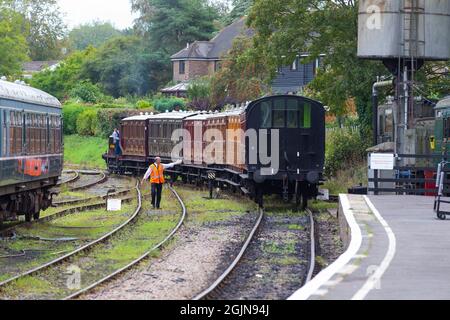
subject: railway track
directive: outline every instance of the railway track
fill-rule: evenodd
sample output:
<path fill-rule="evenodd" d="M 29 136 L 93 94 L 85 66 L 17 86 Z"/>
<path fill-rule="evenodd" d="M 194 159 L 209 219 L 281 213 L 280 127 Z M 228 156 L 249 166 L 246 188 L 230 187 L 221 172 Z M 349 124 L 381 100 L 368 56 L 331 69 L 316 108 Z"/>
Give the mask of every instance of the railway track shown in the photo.
<path fill-rule="evenodd" d="M 78 298 L 83 295 L 88 293 L 99 286 L 108 282 L 114 279 L 118 276 L 134 267 L 150 256 L 154 252 L 164 247 L 173 237 L 179 230 L 184 223 L 187 216 L 187 212 L 186 207 L 181 198 L 178 194 L 173 187 L 169 187 L 171 191 L 175 196 L 180 204 L 182 208 L 182 213 L 179 222 L 166 238 L 162 241 L 146 252 L 141 256 L 127 265 L 120 269 L 112 273 L 84 288 L 64 298 L 64 300 L 70 300 Z"/>
<path fill-rule="evenodd" d="M 6 237 L 5 235 L 12 233 L 16 228 L 21 227 L 29 228 L 38 223 L 47 223 L 61 218 L 69 215 L 86 211 L 98 209 L 106 207 L 106 201 L 99 201 L 88 204 L 84 204 L 72 207 L 59 211 L 55 213 L 30 222 L 26 222 L 15 225 L 0 231 L 0 237 Z M 135 198 L 132 196 L 127 196 L 132 190 L 130 190 L 109 195 L 112 197 L 117 197 L 125 203 L 132 201 Z M 107 198 L 106 197 L 91 198 L 89 199 L 75 200 L 79 203 L 88 202 L 97 199 Z"/>
<path fill-rule="evenodd" d="M 57 186 L 59 186 L 72 183 L 76 181 L 80 178 L 79 172 L 75 170 L 69 170 L 67 171 L 63 171 L 63 174 L 73 174 L 73 176 L 67 179 L 59 181 L 57 184 Z"/>
<path fill-rule="evenodd" d="M 0 282 L 0 291 L 4 287 L 18 280 L 23 279 L 26 277 L 35 275 L 52 267 L 58 264 L 66 261 L 80 253 L 88 251 L 97 245 L 104 242 L 133 222 L 138 216 L 141 210 L 142 206 L 142 196 L 141 192 L 139 188 L 139 182 L 137 182 L 135 188 L 137 192 L 137 206 L 134 212 L 128 219 L 113 230 L 104 235 L 97 239 L 86 244 L 81 247 L 74 250 L 64 255 L 44 264 L 32 269 L 19 274 L 4 281 Z"/>
<path fill-rule="evenodd" d="M 254 226 L 236 258 L 230 265 L 217 279 L 211 286 L 193 298 L 194 301 L 207 300 L 214 300 L 216 297 L 221 296 L 221 289 L 227 285 L 226 281 L 235 271 L 238 265 L 240 264 L 248 249 L 258 232 L 265 217 L 265 213 L 263 209 L 260 209 L 259 215 Z M 316 266 L 315 263 L 315 254 L 316 250 L 315 241 L 316 237 L 314 232 L 315 228 L 314 217 L 312 212 L 308 208 L 307 212 L 310 220 L 310 252 L 308 272 L 306 276 L 305 284 L 312 280 Z"/>
<path fill-rule="evenodd" d="M 72 192 L 85 190 L 102 183 L 107 182 L 108 178 L 104 172 L 99 171 L 95 171 L 77 170 L 76 172 L 77 172 L 79 177 L 75 180 L 70 183 L 76 183 L 80 181 L 82 175 L 87 176 L 98 176 L 98 178 L 97 179 L 76 185 L 72 186 L 68 186 L 67 192 L 68 191 Z"/>
<path fill-rule="evenodd" d="M 124 202 L 129 202 L 135 198 L 131 196 L 127 196 L 136 188 L 115 192 L 109 194 L 96 196 L 87 198 L 58 201 L 53 203 L 53 207 L 71 206 L 55 213 L 30 222 L 24 222 L 15 224 L 0 230 L 0 238 L 4 237 L 19 227 L 30 227 L 35 224 L 49 222 L 61 218 L 68 215 L 85 211 L 98 209 L 106 206 L 106 199 L 109 197 L 118 197 Z M 101 181 L 99 180 L 94 184 L 89 187 L 91 187 L 107 181 L 107 176 L 106 179 Z"/>

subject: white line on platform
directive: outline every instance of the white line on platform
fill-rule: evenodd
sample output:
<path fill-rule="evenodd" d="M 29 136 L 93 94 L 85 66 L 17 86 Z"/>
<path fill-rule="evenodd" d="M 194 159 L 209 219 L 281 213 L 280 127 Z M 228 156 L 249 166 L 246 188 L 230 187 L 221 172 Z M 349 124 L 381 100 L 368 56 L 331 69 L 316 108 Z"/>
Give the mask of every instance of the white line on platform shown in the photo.
<path fill-rule="evenodd" d="M 389 267 L 395 255 L 396 251 L 396 238 L 394 233 L 387 222 L 384 219 L 369 198 L 366 195 L 364 198 L 369 207 L 384 228 L 389 240 L 389 247 L 387 253 L 380 266 L 376 270 L 369 278 L 360 290 L 353 296 L 352 300 L 364 300 L 370 292 L 370 291 L 374 289 L 377 284 L 380 283 L 382 277 Z"/>
<path fill-rule="evenodd" d="M 347 195 L 340 195 L 340 201 L 343 209 L 343 213 L 351 229 L 351 241 L 349 247 L 346 252 L 342 255 L 332 264 L 321 272 L 312 280 L 291 296 L 288 300 L 308 300 L 312 295 L 323 294 L 324 291 L 319 289 L 325 284 L 351 261 L 361 248 L 362 242 L 362 232 L 356 221 L 351 209 Z"/>

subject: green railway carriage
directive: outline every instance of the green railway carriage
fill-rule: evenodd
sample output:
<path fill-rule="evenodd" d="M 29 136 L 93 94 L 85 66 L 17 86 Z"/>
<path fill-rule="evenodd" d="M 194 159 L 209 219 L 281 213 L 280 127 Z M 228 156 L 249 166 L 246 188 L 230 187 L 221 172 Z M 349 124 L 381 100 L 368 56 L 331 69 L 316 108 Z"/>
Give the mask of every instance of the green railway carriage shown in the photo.
<path fill-rule="evenodd" d="M 62 114 L 61 105 L 57 99 L 46 93 L 19 83 L 13 83 L 0 80 L 0 223 L 9 219 L 13 219 L 18 215 L 25 215 L 27 221 L 39 218 L 39 212 L 51 206 L 51 188 L 55 186 L 62 172 L 63 158 Z"/>
<path fill-rule="evenodd" d="M 440 101 L 437 105 L 435 109 L 436 113 L 435 130 L 435 135 L 430 142 L 433 149 L 435 153 L 444 155 L 448 154 L 450 147 L 450 95 L 448 97 Z"/>

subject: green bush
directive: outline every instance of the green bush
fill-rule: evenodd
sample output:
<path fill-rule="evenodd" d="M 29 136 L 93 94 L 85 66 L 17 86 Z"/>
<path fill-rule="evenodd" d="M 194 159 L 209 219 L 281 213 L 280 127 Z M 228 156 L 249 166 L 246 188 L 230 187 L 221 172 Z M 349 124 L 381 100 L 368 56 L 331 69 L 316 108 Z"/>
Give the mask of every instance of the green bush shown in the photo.
<path fill-rule="evenodd" d="M 136 102 L 137 109 L 151 109 L 152 107 L 152 106 L 151 102 L 150 102 L 146 100 L 140 100 Z"/>
<path fill-rule="evenodd" d="M 77 121 L 77 133 L 82 136 L 95 136 L 97 131 L 97 110 L 93 109 L 88 109 L 79 114 Z"/>
<path fill-rule="evenodd" d="M 77 122 L 79 115 L 89 108 L 88 107 L 80 104 L 75 103 L 72 103 L 64 105 L 63 109 L 64 133 L 66 135 L 76 134 L 77 132 Z"/>
<path fill-rule="evenodd" d="M 136 110 L 128 109 L 99 109 L 97 115 L 97 134 L 105 139 L 111 135 L 115 128 L 120 128 L 120 123 L 122 119 L 131 116 L 139 114 Z"/>
<path fill-rule="evenodd" d="M 98 86 L 93 84 L 89 81 L 82 81 L 75 85 L 75 86 L 70 92 L 70 97 L 72 98 L 79 99 L 83 102 L 88 103 L 97 103 L 103 100 L 104 98 L 104 94 L 103 94 Z"/>
<path fill-rule="evenodd" d="M 358 130 L 338 129 L 329 131 L 327 135 L 326 158 L 326 172 L 327 176 L 335 176 L 340 171 L 352 166 L 360 165 L 366 159 L 366 150 L 369 146 Z"/>
<path fill-rule="evenodd" d="M 178 98 L 158 98 L 153 101 L 155 110 L 162 113 L 168 111 L 170 112 L 174 110 L 185 110 L 186 108 L 186 103 L 184 99 Z"/>

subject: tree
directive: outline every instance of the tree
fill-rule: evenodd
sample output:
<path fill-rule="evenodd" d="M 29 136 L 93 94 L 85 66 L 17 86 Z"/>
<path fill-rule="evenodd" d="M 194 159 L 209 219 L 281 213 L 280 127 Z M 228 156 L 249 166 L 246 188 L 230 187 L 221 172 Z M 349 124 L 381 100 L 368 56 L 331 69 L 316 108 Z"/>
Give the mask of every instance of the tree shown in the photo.
<path fill-rule="evenodd" d="M 69 34 L 69 42 L 72 48 L 76 50 L 83 50 L 90 46 L 98 48 L 99 47 L 112 38 L 122 35 L 121 31 L 116 29 L 112 24 L 108 22 L 95 21 L 91 23 L 83 24 L 72 30 Z"/>
<path fill-rule="evenodd" d="M 209 40 L 217 29 L 215 21 L 219 18 L 217 6 L 212 5 L 206 0 L 131 0 L 133 11 L 138 13 L 140 17 L 136 20 L 135 29 L 138 34 L 142 36 L 143 56 L 145 58 L 140 65 L 145 68 L 147 76 L 143 78 L 148 80 L 144 83 L 148 86 L 147 90 L 153 91 L 168 82 L 171 77 L 171 69 L 170 56 L 174 54 L 186 46 L 187 43 L 191 43 L 198 40 Z"/>
<path fill-rule="evenodd" d="M 226 16 L 224 21 L 226 25 L 228 25 L 232 23 L 236 20 L 244 16 L 248 15 L 253 4 L 254 0 L 233 0 L 232 3 L 233 8 L 227 16 Z"/>
<path fill-rule="evenodd" d="M 206 77 L 204 78 L 200 78 L 195 80 L 190 83 L 187 92 L 187 96 L 190 102 L 191 107 L 196 110 L 209 110 L 211 107 L 211 79 Z"/>
<path fill-rule="evenodd" d="M 26 40 L 22 33 L 22 17 L 12 10 L 0 6 L 0 76 L 8 76 L 19 75 L 22 70 L 22 63 L 28 59 L 26 54 L 27 48 Z"/>
<path fill-rule="evenodd" d="M 229 53 L 223 57 L 221 69 L 213 76 L 211 88 L 212 101 L 214 105 L 222 106 L 227 103 L 239 103 L 252 100 L 258 98 L 270 90 L 269 82 L 270 76 L 270 68 L 265 56 L 261 56 L 254 50 L 251 38 L 239 38 L 234 41 L 233 46 Z"/>
<path fill-rule="evenodd" d="M 73 88 L 83 80 L 89 80 L 82 77 L 81 72 L 84 65 L 94 57 L 96 53 L 96 49 L 90 47 L 83 51 L 75 52 L 70 55 L 63 61 L 60 64 L 55 70 L 45 70 L 34 75 L 30 82 L 32 86 L 40 89 L 51 94 L 61 100 L 67 99 Z"/>
<path fill-rule="evenodd" d="M 382 63 L 358 59 L 357 55 L 358 19 L 358 1 L 348 0 L 337 1 L 315 0 L 256 0 L 250 13 L 248 22 L 257 32 L 254 43 L 257 52 L 261 55 L 265 55 L 270 62 L 272 70 L 276 70 L 276 66 L 290 64 L 300 52 L 307 52 L 311 55 L 305 61 L 312 61 L 325 54 L 322 60 L 324 67 L 319 72 L 316 79 L 310 85 L 313 95 L 330 107 L 332 112 L 338 116 L 346 113 L 345 107 L 348 99 L 354 98 L 361 121 L 364 126 L 370 127 L 371 111 L 370 97 L 371 87 L 377 75 L 389 75 Z"/>
<path fill-rule="evenodd" d="M 165 67 L 168 63 L 162 60 L 161 54 L 148 51 L 141 39 L 135 36 L 122 36 L 106 42 L 90 60 L 85 62 L 82 69 L 81 77 L 99 85 L 105 92 L 115 97 L 130 95 L 136 95 L 141 96 L 146 94 L 151 90 L 156 90 L 159 84 L 168 80 L 169 71 Z"/>
<path fill-rule="evenodd" d="M 188 43 L 198 40 L 209 40 L 215 30 L 214 22 L 218 17 L 217 12 L 213 6 L 209 5 L 207 0 L 132 0 L 132 7 L 135 12 L 139 12 L 140 16 L 137 20 L 136 24 L 136 28 L 148 38 L 150 47 L 154 49 L 158 49 L 167 55 L 171 55 L 182 49 Z"/>
<path fill-rule="evenodd" d="M 60 58 L 61 54 L 60 42 L 66 34 L 66 26 L 63 21 L 62 14 L 56 0 L 0 0 L 2 6 L 10 8 L 23 16 L 23 32 L 26 36 L 29 49 L 29 55 L 32 60 L 50 60 Z"/>

